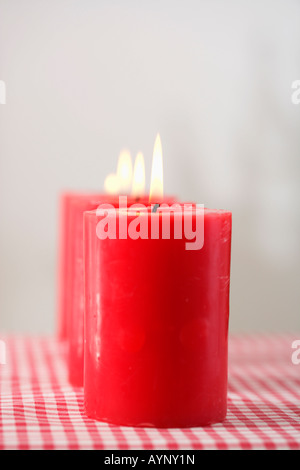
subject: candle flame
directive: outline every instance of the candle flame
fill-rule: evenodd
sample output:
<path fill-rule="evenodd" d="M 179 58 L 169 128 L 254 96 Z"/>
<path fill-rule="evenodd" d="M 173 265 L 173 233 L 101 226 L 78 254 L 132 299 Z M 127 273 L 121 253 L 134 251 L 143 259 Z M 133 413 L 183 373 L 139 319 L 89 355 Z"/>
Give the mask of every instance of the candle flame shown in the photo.
<path fill-rule="evenodd" d="M 162 151 L 161 140 L 159 134 L 158 134 L 155 141 L 153 154 L 150 189 L 149 202 L 156 202 L 163 198 L 163 166 Z"/>
<path fill-rule="evenodd" d="M 104 189 L 106 193 L 111 195 L 115 195 L 119 194 L 120 190 L 120 179 L 118 175 L 114 173 L 109 173 L 111 174 L 108 174 L 104 182 Z"/>
<path fill-rule="evenodd" d="M 145 167 L 143 153 L 139 152 L 136 157 L 134 167 L 133 173 L 132 194 L 134 196 L 142 196 L 145 192 Z"/>
<path fill-rule="evenodd" d="M 122 150 L 119 157 L 117 169 L 117 174 L 119 178 L 120 184 L 120 193 L 124 194 L 128 194 L 130 190 L 132 183 L 132 162 L 130 152 L 127 150 Z"/>

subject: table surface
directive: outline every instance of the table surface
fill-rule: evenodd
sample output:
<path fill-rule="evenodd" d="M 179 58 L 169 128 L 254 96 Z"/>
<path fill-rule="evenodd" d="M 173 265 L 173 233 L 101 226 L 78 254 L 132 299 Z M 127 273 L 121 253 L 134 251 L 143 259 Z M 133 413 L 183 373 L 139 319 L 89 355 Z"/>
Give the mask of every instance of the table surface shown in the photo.
<path fill-rule="evenodd" d="M 175 429 L 136 428 L 115 426 L 94 421 L 86 417 L 83 412 L 83 389 L 74 388 L 68 384 L 63 345 L 52 338 L 13 336 L 0 337 L 5 342 L 7 351 L 6 364 L 0 366 L 0 449 L 173 449 L 300 449 L 300 366 L 292 363 L 292 342 L 300 339 L 300 334 L 270 334 L 230 335 L 229 353 L 228 415 L 224 423 L 201 428 Z"/>

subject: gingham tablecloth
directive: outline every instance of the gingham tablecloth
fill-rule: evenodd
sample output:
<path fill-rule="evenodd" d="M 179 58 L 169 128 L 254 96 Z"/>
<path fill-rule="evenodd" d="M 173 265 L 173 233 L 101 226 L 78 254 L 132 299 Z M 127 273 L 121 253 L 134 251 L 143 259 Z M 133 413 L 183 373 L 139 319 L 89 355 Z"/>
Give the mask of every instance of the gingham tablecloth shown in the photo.
<path fill-rule="evenodd" d="M 75 389 L 68 384 L 63 347 L 54 338 L 4 337 L 0 335 L 0 339 L 5 341 L 7 350 L 7 365 L 0 365 L 0 449 L 173 449 L 300 449 L 300 366 L 292 363 L 292 342 L 300 338 L 298 334 L 230 336 L 229 361 L 228 414 L 226 421 L 221 424 L 201 428 L 177 429 L 132 428 L 115 426 L 97 422 L 87 418 L 83 412 L 83 393 L 81 389 Z"/>

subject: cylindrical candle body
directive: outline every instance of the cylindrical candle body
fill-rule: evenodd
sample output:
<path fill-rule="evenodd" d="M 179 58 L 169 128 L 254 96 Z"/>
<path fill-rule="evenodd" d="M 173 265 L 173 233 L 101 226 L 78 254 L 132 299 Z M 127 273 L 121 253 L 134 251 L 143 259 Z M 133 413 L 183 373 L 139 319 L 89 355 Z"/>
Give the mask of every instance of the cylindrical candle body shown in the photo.
<path fill-rule="evenodd" d="M 170 239 L 122 239 L 99 239 L 96 234 L 97 225 L 102 218 L 94 212 L 85 213 L 85 287 L 86 293 L 84 402 L 87 415 L 98 420 L 122 425 L 168 427 L 183 427 L 200 426 L 221 421 L 226 417 L 227 399 L 227 362 L 231 233 L 231 213 L 226 211 L 216 211 L 204 209 L 204 246 L 198 250 L 186 250 L 186 236 L 176 240 L 172 235 L 175 217 L 171 217 Z M 121 223 L 122 213 L 117 215 L 117 225 Z M 131 223 L 132 217 L 128 215 L 127 224 Z"/>
<path fill-rule="evenodd" d="M 90 211 L 97 208 L 101 204 L 108 204 L 113 207 L 119 208 L 119 196 L 100 194 L 94 194 L 83 197 L 73 198 L 68 205 L 68 217 L 67 221 L 68 233 L 68 252 L 67 286 L 68 290 L 67 299 L 67 306 L 66 310 L 67 314 L 68 333 L 67 337 L 68 349 L 68 370 L 70 383 L 75 386 L 83 386 L 83 375 L 84 353 L 83 347 L 84 339 L 83 333 L 84 329 L 84 278 L 83 255 L 83 215 L 85 211 Z M 141 197 L 134 197 L 128 196 L 126 200 L 127 206 L 137 203 L 147 205 L 149 200 L 149 196 Z M 175 200 L 173 197 L 163 199 L 167 202 L 171 202 Z"/>

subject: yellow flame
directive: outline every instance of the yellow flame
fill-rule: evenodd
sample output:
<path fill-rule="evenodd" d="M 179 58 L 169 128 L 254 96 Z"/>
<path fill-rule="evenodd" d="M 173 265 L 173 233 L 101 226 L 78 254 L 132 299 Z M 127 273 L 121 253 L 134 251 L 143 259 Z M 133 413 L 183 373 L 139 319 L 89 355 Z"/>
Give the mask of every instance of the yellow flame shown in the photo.
<path fill-rule="evenodd" d="M 141 196 L 145 194 L 145 167 L 143 153 L 139 152 L 136 157 L 134 167 L 133 173 L 132 194 L 134 196 Z"/>
<path fill-rule="evenodd" d="M 132 162 L 130 153 L 126 150 L 122 150 L 120 154 L 118 162 L 117 170 L 117 174 L 119 178 L 120 182 L 120 193 L 125 194 L 129 194 L 132 183 Z"/>
<path fill-rule="evenodd" d="M 151 179 L 150 190 L 149 201 L 154 202 L 163 199 L 163 166 L 162 151 L 161 140 L 159 134 L 158 134 L 155 141 L 153 153 L 152 169 L 151 174 Z"/>
<path fill-rule="evenodd" d="M 108 174 L 104 182 L 104 189 L 106 193 L 112 195 L 116 195 L 120 193 L 120 179 L 118 175 L 114 173 L 109 173 L 111 174 Z"/>

